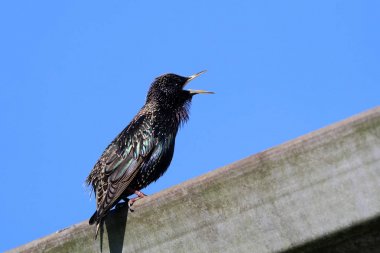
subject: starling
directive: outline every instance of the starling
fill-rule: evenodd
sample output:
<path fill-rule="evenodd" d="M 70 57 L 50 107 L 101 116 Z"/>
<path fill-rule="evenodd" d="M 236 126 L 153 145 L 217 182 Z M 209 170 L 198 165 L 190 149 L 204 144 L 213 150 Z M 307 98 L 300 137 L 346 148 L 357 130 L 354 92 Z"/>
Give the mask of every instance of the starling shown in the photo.
<path fill-rule="evenodd" d="M 164 174 L 171 162 L 174 152 L 175 138 L 179 128 L 189 117 L 189 109 L 192 98 L 195 94 L 212 94 L 213 92 L 201 90 L 184 90 L 185 85 L 206 71 L 202 71 L 189 77 L 185 77 L 174 74 L 165 74 L 157 77 L 151 85 L 147 95 L 145 104 L 129 124 L 110 144 L 105 150 L 86 179 L 86 183 L 92 186 L 95 193 L 97 205 L 96 211 L 89 220 L 89 224 L 97 224 L 96 235 L 110 209 L 123 200 L 127 202 L 129 207 L 138 199 L 146 195 L 139 191 L 144 188 Z M 127 198 L 134 193 L 138 196 L 132 199 Z"/>

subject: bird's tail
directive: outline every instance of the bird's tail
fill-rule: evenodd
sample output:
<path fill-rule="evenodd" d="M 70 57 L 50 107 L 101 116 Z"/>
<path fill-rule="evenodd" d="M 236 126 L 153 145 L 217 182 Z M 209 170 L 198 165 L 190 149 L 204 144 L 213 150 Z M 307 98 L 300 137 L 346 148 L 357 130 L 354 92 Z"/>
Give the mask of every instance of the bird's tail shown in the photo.
<path fill-rule="evenodd" d="M 89 224 L 92 225 L 96 222 L 97 222 L 98 218 L 98 214 L 96 210 L 89 220 Z"/>
<path fill-rule="evenodd" d="M 96 230 L 95 239 L 96 241 L 99 232 L 102 227 L 104 222 L 103 223 L 103 218 L 99 217 L 97 212 L 96 210 L 94 214 L 93 214 L 89 220 L 89 224 L 92 225 L 96 223 L 97 227 L 96 225 Z"/>

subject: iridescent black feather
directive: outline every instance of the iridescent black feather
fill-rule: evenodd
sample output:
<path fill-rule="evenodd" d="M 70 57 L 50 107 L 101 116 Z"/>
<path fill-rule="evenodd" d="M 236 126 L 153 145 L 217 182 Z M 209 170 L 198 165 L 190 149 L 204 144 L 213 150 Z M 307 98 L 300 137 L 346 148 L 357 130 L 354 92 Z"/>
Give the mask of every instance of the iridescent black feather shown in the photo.
<path fill-rule="evenodd" d="M 96 211 L 90 219 L 89 224 L 97 223 L 98 227 L 102 225 L 103 220 L 111 208 L 115 206 L 120 200 L 133 194 L 135 190 L 141 190 L 164 174 L 170 164 L 174 153 L 175 139 L 179 126 L 183 123 L 187 121 L 189 116 L 188 112 L 191 101 L 194 94 L 211 92 L 184 90 L 183 86 L 201 73 L 188 77 L 184 77 L 173 74 L 165 74 L 155 79 L 149 90 L 145 104 L 127 127 L 111 142 L 97 162 L 86 180 L 87 184 L 92 186 L 96 196 L 97 207 Z"/>

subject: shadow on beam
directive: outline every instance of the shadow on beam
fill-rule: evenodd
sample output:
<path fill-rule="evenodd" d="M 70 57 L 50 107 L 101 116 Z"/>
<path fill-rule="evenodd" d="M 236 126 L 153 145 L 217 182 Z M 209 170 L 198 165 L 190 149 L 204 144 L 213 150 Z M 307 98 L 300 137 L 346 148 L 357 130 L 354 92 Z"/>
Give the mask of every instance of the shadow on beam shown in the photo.
<path fill-rule="evenodd" d="M 303 245 L 298 246 L 291 249 L 280 252 L 281 253 L 321 253 L 319 252 L 328 253 L 371 253 L 380 252 L 380 215 L 378 217 L 356 225 L 352 225 L 351 227 L 323 237 L 319 239 L 310 242 Z"/>
<path fill-rule="evenodd" d="M 108 232 L 107 234 L 109 250 L 110 253 L 122 253 L 124 242 L 124 236 L 127 224 L 128 215 L 129 211 L 128 207 L 125 204 L 124 208 L 120 208 L 114 209 L 110 211 L 109 216 L 105 220 L 105 227 Z M 100 242 L 101 252 L 103 252 L 103 242 L 104 228 L 103 228 L 100 235 Z M 113 217 L 112 219 L 108 218 Z"/>

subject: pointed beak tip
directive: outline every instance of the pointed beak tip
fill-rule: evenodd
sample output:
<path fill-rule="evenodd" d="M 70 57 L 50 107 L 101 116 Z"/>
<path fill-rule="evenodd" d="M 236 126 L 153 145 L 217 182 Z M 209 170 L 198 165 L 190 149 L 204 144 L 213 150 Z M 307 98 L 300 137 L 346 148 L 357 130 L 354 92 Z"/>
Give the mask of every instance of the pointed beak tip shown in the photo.
<path fill-rule="evenodd" d="M 204 70 L 202 71 L 201 71 L 188 77 L 188 82 L 194 79 L 207 71 L 208 70 Z"/>
<path fill-rule="evenodd" d="M 215 92 L 202 90 L 191 90 L 191 89 L 187 91 L 191 92 L 189 93 L 194 95 L 199 94 L 215 94 Z"/>
<path fill-rule="evenodd" d="M 199 72 L 195 75 L 200 75 L 206 72 L 207 72 L 207 70 L 203 70 Z"/>

